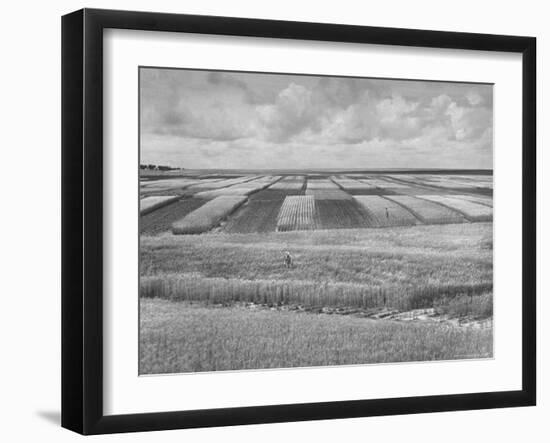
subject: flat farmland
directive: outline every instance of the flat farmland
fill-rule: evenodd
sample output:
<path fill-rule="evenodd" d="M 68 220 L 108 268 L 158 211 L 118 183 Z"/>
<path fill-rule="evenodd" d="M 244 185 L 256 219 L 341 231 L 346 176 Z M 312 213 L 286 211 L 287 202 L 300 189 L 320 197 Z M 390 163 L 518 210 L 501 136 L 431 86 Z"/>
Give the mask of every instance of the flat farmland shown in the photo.
<path fill-rule="evenodd" d="M 248 196 L 250 201 L 273 200 L 279 200 L 282 202 L 287 196 L 298 195 L 304 195 L 304 191 L 300 189 L 296 190 L 292 190 L 288 189 L 286 190 L 274 189 L 271 187 L 261 190 Z"/>
<path fill-rule="evenodd" d="M 492 196 L 492 176 L 471 176 L 466 179 L 462 176 L 446 175 L 390 175 L 389 178 L 409 185 L 427 188 L 443 193 L 457 193 L 464 192 Z"/>
<path fill-rule="evenodd" d="M 283 202 L 277 217 L 277 231 L 308 230 L 315 229 L 316 222 L 315 224 L 316 217 L 315 200 L 313 196 L 287 196 Z"/>
<path fill-rule="evenodd" d="M 180 196 L 148 196 L 140 199 L 140 214 L 146 214 L 176 201 L 180 199 Z"/>
<path fill-rule="evenodd" d="M 188 175 L 181 178 L 172 176 L 142 180 L 140 187 L 143 208 L 150 213 L 142 216 L 142 235 L 156 235 L 167 230 L 166 225 L 169 219 L 172 223 L 198 209 L 197 203 L 222 197 L 243 198 L 243 206 L 237 210 L 228 211 L 203 228 L 205 233 L 213 232 L 220 228 L 227 233 L 243 233 L 321 229 L 380 228 L 391 226 L 409 226 L 417 224 L 436 224 L 490 221 L 492 217 L 492 189 L 481 187 L 492 183 L 492 175 L 404 174 L 313 174 L 305 172 L 291 175 L 249 173 L 241 175 L 205 174 Z M 185 197 L 184 203 L 176 205 L 170 200 Z"/>
<path fill-rule="evenodd" d="M 492 198 L 484 196 L 476 195 L 459 194 L 455 197 L 481 204 L 492 208 L 493 206 L 493 202 Z"/>
<path fill-rule="evenodd" d="M 371 174 L 303 174 L 295 175 L 249 173 L 230 177 L 208 174 L 186 177 L 187 185 L 172 176 L 166 184 L 153 186 L 160 197 L 174 191 L 181 198 L 140 216 L 140 374 L 243 369 L 453 359 L 467 354 L 483 358 L 492 356 L 493 263 L 493 228 L 483 214 L 492 211 L 492 197 L 469 189 L 449 190 L 435 186 L 425 186 L 426 180 L 412 176 L 378 177 Z M 284 264 L 284 250 L 292 255 L 291 267 Z M 422 312 L 419 320 L 408 313 Z M 184 190 L 194 182 L 194 191 Z M 141 197 L 153 196 L 150 189 Z"/>
<path fill-rule="evenodd" d="M 305 188 L 306 180 L 304 176 L 292 176 L 288 177 L 285 177 L 273 184 L 269 188 L 270 190 L 279 191 L 294 191 L 292 192 L 303 191 Z"/>
<path fill-rule="evenodd" d="M 446 206 L 461 213 L 470 221 L 492 221 L 493 213 L 492 207 L 454 196 L 429 195 L 427 196 L 423 196 L 424 199 L 436 202 Z"/>
<path fill-rule="evenodd" d="M 171 204 L 155 210 L 145 215 L 141 215 L 139 223 L 141 235 L 156 235 L 170 231 L 173 223 L 181 219 L 207 202 L 206 200 L 191 198 L 185 198 Z"/>
<path fill-rule="evenodd" d="M 335 183 L 344 190 L 351 192 L 363 190 L 373 190 L 378 189 L 373 185 L 365 183 L 353 178 L 344 176 L 334 176 L 330 178 Z"/>
<path fill-rule="evenodd" d="M 407 195 L 391 195 L 385 197 L 399 204 L 408 210 L 424 223 L 429 224 L 436 224 L 459 223 L 466 221 L 465 217 L 459 212 L 441 204 Z"/>
<path fill-rule="evenodd" d="M 305 194 L 314 197 L 315 201 L 326 200 L 351 200 L 353 196 L 340 189 L 307 189 Z"/>
<path fill-rule="evenodd" d="M 338 190 L 339 186 L 332 181 L 328 179 L 322 179 L 316 178 L 318 179 L 308 179 L 307 182 L 307 191 L 316 190 Z"/>
<path fill-rule="evenodd" d="M 317 225 L 319 229 L 344 229 L 368 227 L 369 223 L 368 214 L 365 213 L 360 206 L 355 203 L 351 198 L 341 199 L 316 199 Z"/>
<path fill-rule="evenodd" d="M 368 214 L 369 222 L 370 227 L 410 226 L 422 223 L 419 219 L 411 212 L 393 201 L 379 196 L 372 195 L 370 196 L 355 196 L 354 199 L 362 206 L 364 211 Z"/>
<path fill-rule="evenodd" d="M 231 178 L 223 179 L 205 179 L 193 184 L 189 186 L 188 190 L 197 192 L 207 190 L 211 190 L 225 188 L 238 184 L 248 182 L 258 178 L 258 176 L 246 176 L 244 177 Z"/>
<path fill-rule="evenodd" d="M 140 181 L 140 198 L 157 195 L 168 194 L 173 194 L 183 195 L 186 189 L 195 184 L 203 182 L 201 179 L 195 178 L 164 178 L 166 179 L 148 180 L 144 180 Z"/>
<path fill-rule="evenodd" d="M 177 235 L 194 234 L 198 234 L 206 232 L 215 227 L 246 201 L 246 196 L 219 196 L 199 207 L 186 215 L 181 219 L 172 224 L 172 233 Z"/>
<path fill-rule="evenodd" d="M 250 233 L 273 232 L 277 229 L 277 216 L 283 203 L 283 199 L 277 199 L 255 200 L 250 201 L 239 210 L 223 227 L 223 231 L 229 233 Z"/>

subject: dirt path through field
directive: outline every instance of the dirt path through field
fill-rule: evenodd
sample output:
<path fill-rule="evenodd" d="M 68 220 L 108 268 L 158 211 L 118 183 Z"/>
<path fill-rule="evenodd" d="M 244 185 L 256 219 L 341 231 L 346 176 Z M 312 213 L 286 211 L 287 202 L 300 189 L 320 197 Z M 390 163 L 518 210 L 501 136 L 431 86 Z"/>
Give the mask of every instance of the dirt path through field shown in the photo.
<path fill-rule="evenodd" d="M 424 309 L 417 309 L 406 311 L 400 311 L 395 309 L 381 308 L 370 309 L 348 308 L 316 307 L 290 306 L 292 305 L 274 306 L 251 303 L 242 303 L 241 305 L 251 310 L 270 310 L 296 312 L 303 312 L 321 315 L 333 315 L 350 316 L 378 320 L 390 320 L 402 322 L 421 322 L 442 324 L 453 327 L 465 328 L 484 329 L 492 328 L 493 322 L 493 318 L 475 318 L 470 316 L 458 318 L 454 318 L 447 315 L 440 315 L 434 308 Z"/>

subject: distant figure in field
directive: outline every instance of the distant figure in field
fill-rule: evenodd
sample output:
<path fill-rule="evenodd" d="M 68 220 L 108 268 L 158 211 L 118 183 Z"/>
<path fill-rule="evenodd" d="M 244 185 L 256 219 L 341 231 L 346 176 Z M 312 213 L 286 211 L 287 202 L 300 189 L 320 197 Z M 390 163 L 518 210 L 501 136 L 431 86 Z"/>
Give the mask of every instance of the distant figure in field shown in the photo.
<path fill-rule="evenodd" d="M 285 251 L 284 254 L 284 263 L 285 267 L 290 268 L 292 267 L 293 263 L 292 257 L 289 251 Z"/>
<path fill-rule="evenodd" d="M 385 208 L 386 218 L 389 219 L 389 212 L 387 207 Z"/>

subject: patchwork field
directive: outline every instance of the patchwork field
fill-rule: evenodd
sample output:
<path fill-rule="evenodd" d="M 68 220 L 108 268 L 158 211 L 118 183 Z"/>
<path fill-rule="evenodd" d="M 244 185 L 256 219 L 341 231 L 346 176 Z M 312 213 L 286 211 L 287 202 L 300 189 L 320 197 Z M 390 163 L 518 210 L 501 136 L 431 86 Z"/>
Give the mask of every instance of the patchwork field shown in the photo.
<path fill-rule="evenodd" d="M 315 229 L 315 200 L 313 196 L 308 195 L 304 196 L 286 196 L 278 213 L 276 230 L 281 231 L 304 230 Z"/>
<path fill-rule="evenodd" d="M 392 195 L 385 198 L 392 200 L 408 210 L 424 223 L 429 224 L 436 224 L 459 223 L 464 222 L 465 220 L 464 216 L 459 212 L 441 204 L 408 195 Z"/>
<path fill-rule="evenodd" d="M 157 209 L 167 205 L 180 199 L 180 196 L 149 196 L 140 200 L 140 214 L 144 215 Z"/>
<path fill-rule="evenodd" d="M 239 173 L 201 172 L 178 176 L 156 176 L 140 182 L 140 374 L 159 373 L 435 360 L 492 356 L 493 272 L 493 225 L 492 176 L 467 174 L 339 172 L 307 171 L 286 174 L 281 171 Z M 293 260 L 289 264 L 284 260 L 288 250 Z"/>
<path fill-rule="evenodd" d="M 323 198 L 315 200 L 317 216 L 317 226 L 321 229 L 344 229 L 369 227 L 369 221 L 368 214 L 359 207 L 352 201 L 351 198 L 339 199 L 327 199 Z"/>
<path fill-rule="evenodd" d="M 189 213 L 180 220 L 172 223 L 172 232 L 175 234 L 195 234 L 205 232 L 215 227 L 218 223 L 229 215 L 237 208 L 246 201 L 246 197 L 238 195 L 236 196 L 219 196 Z"/>
<path fill-rule="evenodd" d="M 459 196 L 428 195 L 421 198 L 439 203 L 454 210 L 458 211 L 466 217 L 470 221 L 492 221 L 492 215 L 493 211 L 491 207 L 474 202 L 467 199 L 460 198 Z"/>
<path fill-rule="evenodd" d="M 354 199 L 361 204 L 369 216 L 369 226 L 374 227 L 405 226 L 420 224 L 420 220 L 410 211 L 406 209 L 402 206 L 389 199 L 378 196 L 372 195 L 370 196 L 355 196 Z"/>
<path fill-rule="evenodd" d="M 141 197 L 140 208 L 143 216 L 162 210 L 158 218 L 151 216 L 144 222 L 145 232 L 152 234 L 166 231 L 165 221 L 182 222 L 182 217 L 187 217 L 186 225 L 192 218 L 203 217 L 206 210 L 196 207 L 188 213 L 175 203 L 183 197 L 200 201 L 215 200 L 220 197 L 232 198 L 240 203 L 214 215 L 199 228 L 174 229 L 173 233 L 184 234 L 224 231 L 230 233 L 246 233 L 320 229 L 381 228 L 392 226 L 409 226 L 419 224 L 471 223 L 492 220 L 492 175 L 412 174 L 380 174 L 364 173 L 333 174 L 305 173 L 300 175 L 258 174 L 229 175 L 199 174 L 178 178 L 172 176 L 143 180 L 140 186 Z M 161 227 L 156 228 L 152 225 L 157 218 Z"/>
<path fill-rule="evenodd" d="M 147 215 L 142 214 L 140 218 L 140 235 L 158 235 L 165 232 L 171 231 L 173 223 L 183 218 L 188 214 L 206 203 L 207 200 L 192 198 L 183 198 L 168 205 L 146 214 Z"/>
<path fill-rule="evenodd" d="M 252 200 L 245 204 L 242 208 L 234 217 L 230 218 L 223 228 L 224 232 L 233 233 L 264 232 L 272 232 L 276 230 L 277 226 L 277 217 L 283 202 L 282 198 L 274 198 L 262 200 Z"/>

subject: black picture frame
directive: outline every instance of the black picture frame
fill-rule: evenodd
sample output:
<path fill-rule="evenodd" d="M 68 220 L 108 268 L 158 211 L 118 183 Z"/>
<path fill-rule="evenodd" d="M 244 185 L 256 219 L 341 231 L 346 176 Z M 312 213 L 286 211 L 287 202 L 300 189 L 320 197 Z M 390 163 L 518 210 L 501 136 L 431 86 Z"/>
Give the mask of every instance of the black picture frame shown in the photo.
<path fill-rule="evenodd" d="M 84 9 L 63 16 L 62 21 L 62 426 L 83 434 L 96 434 L 342 418 L 525 406 L 536 404 L 536 38 L 526 37 L 433 31 L 206 16 Z M 445 48 L 522 53 L 523 84 L 522 111 L 523 204 L 522 311 L 522 389 L 515 391 L 479 393 L 262 406 L 105 416 L 103 412 L 103 288 L 103 146 L 103 30 L 108 28 L 307 40 L 432 48 Z"/>

